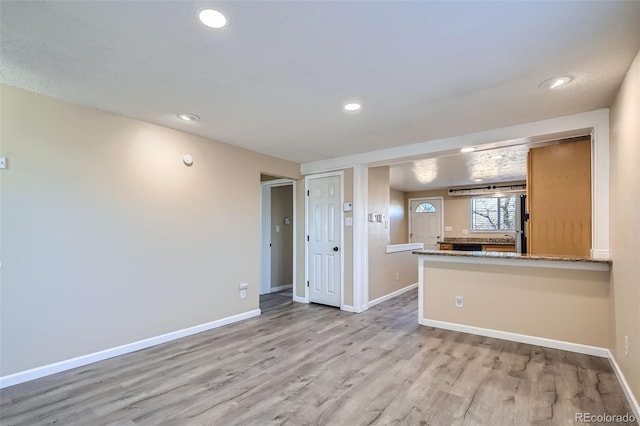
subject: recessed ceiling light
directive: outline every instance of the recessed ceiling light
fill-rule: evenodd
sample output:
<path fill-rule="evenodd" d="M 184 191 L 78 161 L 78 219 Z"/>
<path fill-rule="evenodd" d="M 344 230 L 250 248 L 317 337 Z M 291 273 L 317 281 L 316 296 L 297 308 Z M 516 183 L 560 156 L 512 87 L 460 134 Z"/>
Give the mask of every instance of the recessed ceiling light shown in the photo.
<path fill-rule="evenodd" d="M 475 148 L 471 147 L 466 147 L 459 150 L 463 153 L 467 153 L 475 151 Z"/>
<path fill-rule="evenodd" d="M 493 160 L 498 160 L 503 158 L 503 155 L 501 155 L 497 154 L 499 155 L 494 155 L 490 157 Z"/>
<path fill-rule="evenodd" d="M 352 103 L 348 103 L 344 105 L 344 109 L 347 111 L 352 112 L 359 111 L 361 108 L 361 104 L 359 103 L 354 103 L 356 102 Z"/>
<path fill-rule="evenodd" d="M 539 86 L 540 88 L 547 89 L 555 89 L 565 85 L 570 82 L 572 78 L 567 76 L 563 76 L 561 77 L 557 77 L 543 81 Z"/>
<path fill-rule="evenodd" d="M 206 26 L 211 28 L 218 29 L 225 27 L 227 24 L 227 19 L 224 14 L 217 10 L 213 9 L 203 9 L 198 13 L 198 17 L 201 22 Z"/>
<path fill-rule="evenodd" d="M 475 180 L 474 178 L 474 182 L 481 182 L 484 180 L 480 178 L 476 178 Z"/>
<path fill-rule="evenodd" d="M 200 117 L 194 114 L 190 113 L 181 113 L 176 116 L 181 120 L 188 122 L 196 122 L 200 120 Z"/>

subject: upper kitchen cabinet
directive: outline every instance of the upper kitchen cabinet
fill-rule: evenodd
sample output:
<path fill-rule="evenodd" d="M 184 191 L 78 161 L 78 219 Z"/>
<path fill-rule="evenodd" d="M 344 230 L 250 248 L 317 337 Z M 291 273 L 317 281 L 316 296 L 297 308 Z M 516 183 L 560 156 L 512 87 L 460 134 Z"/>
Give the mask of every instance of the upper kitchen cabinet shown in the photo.
<path fill-rule="evenodd" d="M 590 136 L 566 142 L 530 149 L 528 156 L 527 185 L 529 219 L 528 224 L 528 253 L 533 254 L 565 255 L 589 257 L 592 239 L 591 174 L 591 145 Z"/>

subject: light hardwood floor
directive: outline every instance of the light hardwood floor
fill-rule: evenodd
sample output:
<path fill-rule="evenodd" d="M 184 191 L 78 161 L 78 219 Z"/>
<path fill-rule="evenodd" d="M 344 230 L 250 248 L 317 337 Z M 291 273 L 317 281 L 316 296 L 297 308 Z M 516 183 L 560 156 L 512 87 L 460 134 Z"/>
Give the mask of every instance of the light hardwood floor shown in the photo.
<path fill-rule="evenodd" d="M 330 307 L 294 303 L 277 293 L 262 297 L 263 316 L 20 385 L 0 391 L 0 424 L 7 425 L 75 424 L 80 425 L 290 425 L 318 424 L 335 425 L 403 424 L 410 425 L 557 425 L 574 424 L 575 413 L 624 414 L 632 412 L 606 359 L 417 325 L 417 289 L 374 307 L 362 314 L 345 313 Z"/>

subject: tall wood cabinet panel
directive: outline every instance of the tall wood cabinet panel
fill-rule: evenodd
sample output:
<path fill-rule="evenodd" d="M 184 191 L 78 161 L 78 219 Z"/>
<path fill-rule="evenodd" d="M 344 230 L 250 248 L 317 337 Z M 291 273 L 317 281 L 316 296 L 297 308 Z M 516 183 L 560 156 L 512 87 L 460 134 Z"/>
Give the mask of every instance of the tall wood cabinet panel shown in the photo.
<path fill-rule="evenodd" d="M 528 252 L 534 254 L 589 256 L 591 248 L 591 145 L 590 138 L 530 149 L 528 157 L 527 185 L 529 218 L 528 227 Z"/>

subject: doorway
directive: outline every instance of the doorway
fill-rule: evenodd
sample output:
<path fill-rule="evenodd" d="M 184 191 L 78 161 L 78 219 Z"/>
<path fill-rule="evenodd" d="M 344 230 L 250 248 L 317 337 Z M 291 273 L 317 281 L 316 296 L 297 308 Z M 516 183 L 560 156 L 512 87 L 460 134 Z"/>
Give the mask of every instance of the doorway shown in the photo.
<path fill-rule="evenodd" d="M 260 295 L 289 290 L 293 288 L 295 280 L 295 182 L 288 179 L 275 179 L 262 182 L 262 203 L 261 259 Z"/>
<path fill-rule="evenodd" d="M 438 250 L 440 241 L 443 234 L 443 207 L 444 203 L 442 197 L 430 197 L 426 198 L 419 198 L 409 199 L 409 243 L 424 243 L 424 250 Z"/>
<path fill-rule="evenodd" d="M 342 194 L 342 174 L 326 174 L 306 178 L 307 199 L 306 208 L 307 254 L 307 289 L 308 301 L 331 306 L 341 307 L 343 298 L 343 246 L 342 207 L 343 203 Z"/>

